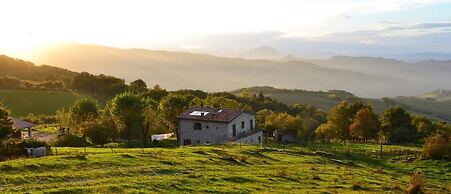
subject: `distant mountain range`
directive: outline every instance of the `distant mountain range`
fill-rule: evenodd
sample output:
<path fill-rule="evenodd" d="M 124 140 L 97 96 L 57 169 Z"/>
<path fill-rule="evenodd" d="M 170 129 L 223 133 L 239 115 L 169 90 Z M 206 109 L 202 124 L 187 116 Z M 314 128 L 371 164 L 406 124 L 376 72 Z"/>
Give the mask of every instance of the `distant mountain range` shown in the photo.
<path fill-rule="evenodd" d="M 284 53 L 272 47 L 268 46 L 262 46 L 236 56 L 240 58 L 261 59 L 280 59 L 287 56 L 303 56 L 303 58 L 321 59 L 325 59 L 333 57 L 342 55 L 342 54 L 330 52 L 303 52 L 283 49 Z M 409 53 L 389 54 L 382 54 L 368 55 L 371 56 L 379 57 L 381 58 L 394 59 L 405 62 L 412 63 L 429 60 L 444 61 L 451 60 L 451 53 L 424 52 L 417 52 L 413 53 Z M 359 55 L 354 57 L 360 57 Z"/>
<path fill-rule="evenodd" d="M 364 97 L 405 96 L 410 96 L 433 90 L 437 88 L 451 88 L 450 83 L 451 61 L 425 61 L 418 63 L 409 63 L 390 59 L 367 57 L 351 57 L 341 56 L 333 57 L 327 60 L 312 60 L 297 58 L 293 56 L 271 60 L 263 59 L 250 59 L 219 57 L 213 55 L 139 49 L 122 49 L 95 45 L 73 44 L 67 44 L 42 50 L 34 56 L 27 59 L 40 64 L 48 64 L 55 65 L 76 71 L 87 71 L 91 73 L 112 75 L 123 78 L 127 81 L 143 78 L 150 85 L 157 83 L 166 88 L 173 90 L 183 88 L 200 89 L 208 91 L 225 91 L 257 85 L 269 85 L 281 88 L 300 88 L 308 90 L 346 90 Z M 270 48 L 263 47 L 247 54 L 277 54 Z"/>
<path fill-rule="evenodd" d="M 279 59 L 284 56 L 284 55 L 280 53 L 276 50 L 274 48 L 267 46 L 263 46 L 244 53 L 238 56 L 241 58 L 250 59 L 270 59 L 274 60 L 275 59 Z"/>
<path fill-rule="evenodd" d="M 415 62 L 427 60 L 451 60 L 451 53 L 443 53 L 425 52 L 421 52 L 419 53 L 408 53 L 393 55 L 385 55 L 385 57 L 396 58 L 396 59 L 405 61 L 410 62 Z"/>

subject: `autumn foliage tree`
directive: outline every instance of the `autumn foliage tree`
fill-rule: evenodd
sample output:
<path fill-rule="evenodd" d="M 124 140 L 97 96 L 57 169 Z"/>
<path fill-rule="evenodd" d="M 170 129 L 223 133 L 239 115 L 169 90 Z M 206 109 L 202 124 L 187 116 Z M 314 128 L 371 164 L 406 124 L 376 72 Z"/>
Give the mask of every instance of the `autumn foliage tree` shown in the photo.
<path fill-rule="evenodd" d="M 380 123 L 379 120 L 377 116 L 374 112 L 372 107 L 370 106 L 366 106 L 357 112 L 349 129 L 351 137 L 358 139 L 364 140 L 366 142 L 367 140 L 377 138 L 380 127 Z"/>

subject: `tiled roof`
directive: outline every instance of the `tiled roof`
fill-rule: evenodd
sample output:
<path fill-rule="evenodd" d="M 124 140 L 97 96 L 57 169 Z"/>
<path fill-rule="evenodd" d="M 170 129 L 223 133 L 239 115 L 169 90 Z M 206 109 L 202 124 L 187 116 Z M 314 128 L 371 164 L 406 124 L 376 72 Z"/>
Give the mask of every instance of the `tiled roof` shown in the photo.
<path fill-rule="evenodd" d="M 13 127 L 17 129 L 20 129 L 27 128 L 35 126 L 35 124 L 30 122 L 24 121 L 16 118 L 12 118 L 13 123 Z"/>
<path fill-rule="evenodd" d="M 222 122 L 226 122 L 226 123 L 230 122 L 235 118 L 245 111 L 244 110 L 236 109 L 225 109 L 206 107 L 195 107 L 187 110 L 181 114 L 180 114 L 178 118 L 180 119 L 195 120 L 203 121 Z M 203 113 L 203 116 L 198 114 Z"/>

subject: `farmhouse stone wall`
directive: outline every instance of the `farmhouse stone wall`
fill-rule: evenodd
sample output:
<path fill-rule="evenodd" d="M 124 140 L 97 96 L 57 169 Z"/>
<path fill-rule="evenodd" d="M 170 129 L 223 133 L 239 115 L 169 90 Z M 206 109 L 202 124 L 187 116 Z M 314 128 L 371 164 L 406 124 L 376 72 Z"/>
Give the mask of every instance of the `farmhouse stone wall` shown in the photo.
<path fill-rule="evenodd" d="M 251 119 L 253 123 L 253 127 L 255 130 L 255 115 L 254 115 L 244 112 L 234 119 L 228 124 L 228 139 L 233 138 L 233 126 L 235 123 L 236 127 L 236 135 L 239 136 L 237 135 L 243 134 L 250 131 L 251 130 L 250 126 L 251 127 L 250 121 Z M 244 122 L 244 128 L 242 128 L 241 122 Z"/>
<path fill-rule="evenodd" d="M 236 139 L 235 143 L 252 144 L 260 144 L 260 146 L 263 142 L 263 133 L 264 132 L 260 131 L 256 133 L 245 137 L 237 140 Z"/>
<path fill-rule="evenodd" d="M 249 113 L 243 112 L 229 123 L 215 122 L 184 119 L 179 119 L 179 125 L 180 145 L 182 146 L 189 142 L 193 145 L 204 144 L 222 144 L 231 139 L 234 138 L 233 133 L 233 125 L 236 124 L 236 130 L 235 137 L 240 135 L 251 131 L 251 124 L 255 131 L 255 115 Z M 199 130 L 194 128 L 195 123 L 201 123 L 201 129 Z M 258 143 L 258 139 L 253 138 L 252 142 L 257 141 Z M 242 122 L 244 122 L 244 127 L 242 127 Z M 249 143 L 251 141 L 249 138 Z"/>
<path fill-rule="evenodd" d="M 203 144 L 220 144 L 224 143 L 227 138 L 227 123 L 213 122 L 200 121 L 190 120 L 180 120 L 179 122 L 180 142 L 181 146 L 185 140 L 190 140 L 192 145 Z M 194 130 L 194 123 L 201 123 L 201 130 Z"/>

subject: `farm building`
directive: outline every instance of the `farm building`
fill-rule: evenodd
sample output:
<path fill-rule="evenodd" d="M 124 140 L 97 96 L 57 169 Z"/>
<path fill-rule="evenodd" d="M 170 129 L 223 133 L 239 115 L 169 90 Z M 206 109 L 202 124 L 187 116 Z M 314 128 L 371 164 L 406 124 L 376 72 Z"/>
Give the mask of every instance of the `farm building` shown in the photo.
<path fill-rule="evenodd" d="M 296 143 L 297 141 L 297 135 L 296 131 L 290 130 L 284 130 L 278 129 L 274 131 L 273 136 L 275 140 L 281 143 Z"/>
<path fill-rule="evenodd" d="M 23 139 L 29 137 L 27 138 L 31 139 L 33 138 L 32 133 L 32 127 L 36 126 L 35 125 L 34 123 L 29 122 L 16 118 L 12 118 L 13 123 L 13 127 L 18 130 L 27 129 L 27 133 L 22 133 L 21 136 Z"/>
<path fill-rule="evenodd" d="M 179 115 L 179 129 L 180 145 L 213 144 L 220 144 L 228 142 L 234 142 L 252 144 L 261 144 L 263 140 L 263 132 L 255 128 L 255 114 L 243 110 L 233 109 L 203 108 L 191 108 Z"/>

